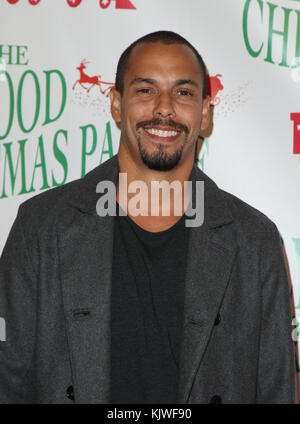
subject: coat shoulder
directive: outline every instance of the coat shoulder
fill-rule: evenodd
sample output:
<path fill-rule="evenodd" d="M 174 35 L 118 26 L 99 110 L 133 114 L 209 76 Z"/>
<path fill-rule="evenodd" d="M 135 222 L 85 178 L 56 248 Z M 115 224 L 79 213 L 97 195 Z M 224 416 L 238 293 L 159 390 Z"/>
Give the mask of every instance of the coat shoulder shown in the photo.
<path fill-rule="evenodd" d="M 202 170 L 195 165 L 193 169 L 194 178 L 199 181 L 204 181 L 204 186 L 205 198 L 204 196 L 205 219 L 210 227 L 217 227 L 225 223 L 233 223 L 236 229 L 249 235 L 260 236 L 266 232 L 270 232 L 273 233 L 277 231 L 277 228 L 273 221 L 263 213 L 254 207 L 232 194 L 218 187 L 218 185 L 206 174 Z"/>
<path fill-rule="evenodd" d="M 270 237 L 274 237 L 274 234 L 278 234 L 278 230 L 276 224 L 265 214 L 249 204 L 232 194 L 220 189 L 221 194 L 223 197 L 228 207 L 237 226 L 240 228 L 242 232 L 247 234 L 250 238 L 254 238 L 258 239 L 262 237 L 264 238 L 268 236 Z"/>
<path fill-rule="evenodd" d="M 97 197 L 96 192 L 96 187 L 99 182 L 106 179 L 111 180 L 117 169 L 117 158 L 115 156 L 91 171 L 84 177 L 65 184 L 61 186 L 50 189 L 35 196 L 22 203 L 19 210 L 23 218 L 27 222 L 34 220 L 47 221 L 59 218 L 64 215 L 64 211 L 68 212 L 71 206 L 81 210 L 95 210 Z"/>

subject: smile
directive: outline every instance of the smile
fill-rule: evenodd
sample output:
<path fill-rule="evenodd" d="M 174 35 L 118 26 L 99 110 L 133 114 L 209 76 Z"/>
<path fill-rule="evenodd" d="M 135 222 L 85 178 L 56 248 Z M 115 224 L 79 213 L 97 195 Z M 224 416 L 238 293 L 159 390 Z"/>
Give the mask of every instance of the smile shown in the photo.
<path fill-rule="evenodd" d="M 152 128 L 148 129 L 144 129 L 150 134 L 155 135 L 162 137 L 168 137 L 175 136 L 180 133 L 178 132 L 180 131 L 167 131 L 159 130 Z"/>
<path fill-rule="evenodd" d="M 164 130 L 153 128 L 144 128 L 144 129 L 147 133 L 153 137 L 158 138 L 168 139 L 170 140 L 175 138 L 181 133 L 180 131 L 172 130 Z"/>

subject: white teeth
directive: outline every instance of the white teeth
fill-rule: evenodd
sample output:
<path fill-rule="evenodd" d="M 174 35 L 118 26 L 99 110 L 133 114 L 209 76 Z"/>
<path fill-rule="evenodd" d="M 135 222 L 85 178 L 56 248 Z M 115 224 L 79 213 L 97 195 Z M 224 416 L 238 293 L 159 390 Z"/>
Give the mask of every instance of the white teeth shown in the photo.
<path fill-rule="evenodd" d="M 159 130 L 152 128 L 146 128 L 148 129 L 144 129 L 150 134 L 155 135 L 161 137 L 169 137 L 178 135 L 180 133 L 177 131 L 167 131 Z"/>

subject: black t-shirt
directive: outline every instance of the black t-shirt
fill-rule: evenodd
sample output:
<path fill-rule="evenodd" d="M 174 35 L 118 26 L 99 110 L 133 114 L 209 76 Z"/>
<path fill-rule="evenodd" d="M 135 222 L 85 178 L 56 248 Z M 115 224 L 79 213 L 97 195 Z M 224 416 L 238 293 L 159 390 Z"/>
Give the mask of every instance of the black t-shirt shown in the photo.
<path fill-rule="evenodd" d="M 186 218 L 184 214 L 177 223 L 169 229 L 158 233 L 154 233 L 143 230 L 127 216 L 116 216 L 115 221 L 111 305 L 111 403 L 177 403 L 179 360 L 182 335 L 184 295 L 184 286 L 189 229 L 184 224 Z"/>

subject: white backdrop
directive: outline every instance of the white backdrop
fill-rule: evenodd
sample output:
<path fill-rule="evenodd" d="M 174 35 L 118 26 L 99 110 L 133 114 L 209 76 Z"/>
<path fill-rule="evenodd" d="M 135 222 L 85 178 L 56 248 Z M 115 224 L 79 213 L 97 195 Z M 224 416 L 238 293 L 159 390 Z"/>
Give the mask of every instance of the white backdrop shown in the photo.
<path fill-rule="evenodd" d="M 78 178 L 117 152 L 119 133 L 110 115 L 108 98 L 102 92 L 114 82 L 117 61 L 123 50 L 138 37 L 152 31 L 162 29 L 174 30 L 192 42 L 204 58 L 211 76 L 219 75 L 215 81 L 220 81 L 215 108 L 214 130 L 202 149 L 199 165 L 222 188 L 234 194 L 263 212 L 275 222 L 285 242 L 295 296 L 296 314 L 300 316 L 300 194 L 300 0 L 183 0 L 35 0 L 0 0 L 0 72 L 0 101 L 0 253 L 3 248 L 20 203 L 44 190 Z M 89 93 L 79 84 L 72 88 L 80 76 L 78 68 L 84 58 L 86 62 L 83 71 L 89 76 L 100 76 L 101 85 L 92 87 Z"/>

